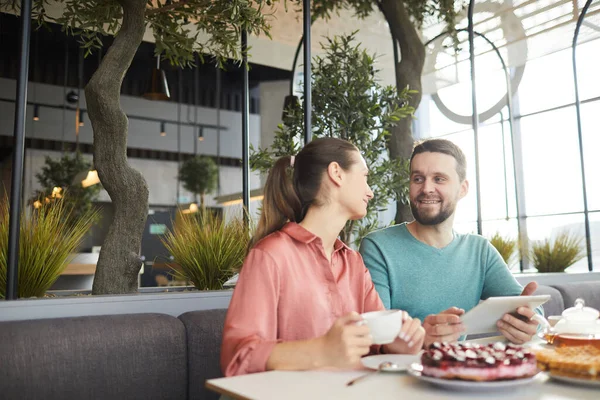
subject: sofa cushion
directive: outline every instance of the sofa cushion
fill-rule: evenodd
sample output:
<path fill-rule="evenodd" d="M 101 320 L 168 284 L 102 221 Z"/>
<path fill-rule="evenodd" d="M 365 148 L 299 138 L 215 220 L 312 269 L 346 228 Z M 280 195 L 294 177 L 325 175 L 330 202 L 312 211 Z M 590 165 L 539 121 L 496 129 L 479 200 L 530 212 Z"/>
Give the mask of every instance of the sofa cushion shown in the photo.
<path fill-rule="evenodd" d="M 220 365 L 220 355 L 222 335 L 225 317 L 227 309 L 216 309 L 210 310 L 188 312 L 179 316 L 185 327 L 187 335 L 189 386 L 188 395 L 190 400 L 201 400 L 218 399 L 220 395 L 205 388 L 205 380 L 222 377 Z"/>
<path fill-rule="evenodd" d="M 171 316 L 160 314 L 133 314 L 0 322 L 0 397 L 10 399 L 158 399 L 185 399 L 187 394 L 187 363 L 185 329 L 179 320 Z"/>
<path fill-rule="evenodd" d="M 565 306 L 561 292 L 555 288 L 550 286 L 539 285 L 534 295 L 542 295 L 547 294 L 551 295 L 551 299 L 543 305 L 544 313 L 546 317 L 553 315 L 560 315 L 564 309 Z"/>
<path fill-rule="evenodd" d="M 589 282 L 575 282 L 553 285 L 562 294 L 565 308 L 573 307 L 577 298 L 584 298 L 586 306 L 592 307 L 596 309 L 600 309 L 600 281 L 591 281 Z"/>

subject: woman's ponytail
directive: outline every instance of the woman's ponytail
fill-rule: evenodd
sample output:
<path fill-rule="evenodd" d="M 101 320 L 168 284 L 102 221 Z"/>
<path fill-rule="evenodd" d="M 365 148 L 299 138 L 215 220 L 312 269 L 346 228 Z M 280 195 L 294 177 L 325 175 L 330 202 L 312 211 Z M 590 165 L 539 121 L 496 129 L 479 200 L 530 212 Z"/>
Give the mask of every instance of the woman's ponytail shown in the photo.
<path fill-rule="evenodd" d="M 289 221 L 295 222 L 299 222 L 302 209 L 301 203 L 295 190 L 292 178 L 292 164 L 293 156 L 285 156 L 278 159 L 272 168 L 269 172 L 264 188 L 264 196 L 261 215 L 256 231 L 250 242 L 249 248 L 251 248 L 263 238 L 281 228 Z"/>

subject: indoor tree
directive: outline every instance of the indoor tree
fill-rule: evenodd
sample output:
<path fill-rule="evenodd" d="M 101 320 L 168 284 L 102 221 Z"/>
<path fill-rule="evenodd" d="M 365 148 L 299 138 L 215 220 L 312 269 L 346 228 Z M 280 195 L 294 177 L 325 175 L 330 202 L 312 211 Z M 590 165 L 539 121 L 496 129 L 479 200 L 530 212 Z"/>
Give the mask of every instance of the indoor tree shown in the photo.
<path fill-rule="evenodd" d="M 243 29 L 250 35 L 268 34 L 270 27 L 263 11 L 264 6 L 270 6 L 275 0 L 96 0 L 57 0 L 62 10 L 58 18 L 47 14 L 48 0 L 34 0 L 32 17 L 37 23 L 38 28 L 47 21 L 57 22 L 69 34 L 79 37 L 81 45 L 87 54 L 102 46 L 102 35 L 114 35 L 114 40 L 85 88 L 89 116 L 93 130 L 94 164 L 103 186 L 111 198 L 115 212 L 100 253 L 93 285 L 93 294 L 126 293 L 137 291 L 137 278 L 142 262 L 140 255 L 142 237 L 148 212 L 148 186 L 143 176 L 129 165 L 126 154 L 127 144 L 128 120 L 120 104 L 120 91 L 123 80 L 147 28 L 153 32 L 157 55 L 180 67 L 192 65 L 195 55 L 211 54 L 221 66 L 224 59 L 241 59 L 240 34 Z M 12 0 L 0 0 L 0 9 L 17 9 L 20 3 Z M 200 40 L 200 32 L 205 32 L 207 40 Z"/>
<path fill-rule="evenodd" d="M 398 43 L 400 55 L 398 64 L 395 65 L 396 87 L 400 90 L 407 87 L 416 91 L 409 99 L 410 105 L 417 110 L 422 97 L 422 86 L 421 81 L 426 53 L 419 31 L 425 19 L 432 19 L 444 22 L 454 38 L 456 47 L 457 43 L 455 31 L 456 18 L 460 10 L 466 5 L 466 0 L 313 0 L 313 12 L 314 18 L 330 18 L 332 14 L 341 9 L 354 9 L 358 18 L 363 18 L 378 10 L 382 13 L 389 25 L 392 36 Z M 388 144 L 390 154 L 392 158 L 408 159 L 411 154 L 414 140 L 412 136 L 412 118 L 405 118 L 398 122 L 391 130 L 391 134 Z M 408 204 L 398 201 L 397 206 L 396 222 L 412 221 L 412 213 Z M 393 47 L 390 42 L 390 52 Z M 300 0 L 294 1 L 301 4 Z"/>
<path fill-rule="evenodd" d="M 197 155 L 185 161 L 182 165 L 179 171 L 179 179 L 182 183 L 184 188 L 195 195 L 199 195 L 201 208 L 205 209 L 205 195 L 214 192 L 218 184 L 218 167 L 212 157 L 206 156 L 199 156 Z"/>
<path fill-rule="evenodd" d="M 371 230 L 380 227 L 378 212 L 385 210 L 392 199 L 397 199 L 401 202 L 407 202 L 408 178 L 408 166 L 405 160 L 398 158 L 390 159 L 386 146 L 392 127 L 412 115 L 414 108 L 407 103 L 414 91 L 406 89 L 398 93 L 394 86 L 382 86 L 378 81 L 374 57 L 356 43 L 353 34 L 329 39 L 322 46 L 325 54 L 312 59 L 312 79 L 313 137 L 335 137 L 345 139 L 356 145 L 365 159 L 369 170 L 368 182 L 374 193 L 374 197 L 369 203 L 367 216 L 359 221 L 349 221 L 339 236 L 347 244 L 358 241 Z M 285 124 L 279 124 L 273 144 L 268 148 L 253 152 L 250 161 L 251 167 L 262 172 L 267 172 L 279 157 L 297 154 L 302 146 L 303 108 L 292 108 L 287 110 Z"/>

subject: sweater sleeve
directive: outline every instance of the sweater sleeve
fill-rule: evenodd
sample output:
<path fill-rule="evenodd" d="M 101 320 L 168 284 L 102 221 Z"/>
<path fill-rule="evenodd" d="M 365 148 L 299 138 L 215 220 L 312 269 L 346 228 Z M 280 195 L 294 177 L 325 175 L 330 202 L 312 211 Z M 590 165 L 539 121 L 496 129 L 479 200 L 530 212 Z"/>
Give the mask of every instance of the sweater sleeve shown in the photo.
<path fill-rule="evenodd" d="M 378 245 L 369 237 L 365 237 L 361 243 L 359 251 L 363 259 L 365 265 L 369 271 L 373 283 L 386 310 L 391 308 L 391 290 L 389 278 L 388 266 Z"/>
<path fill-rule="evenodd" d="M 485 276 L 483 289 L 481 299 L 484 300 L 490 297 L 505 296 L 517 296 L 521 294 L 523 288 L 516 280 L 510 271 L 508 267 L 497 250 L 490 244 L 486 240 L 483 244 L 484 248 L 482 254 L 484 258 L 485 272 Z"/>
<path fill-rule="evenodd" d="M 225 377 L 265 371 L 267 361 L 274 347 L 279 341 L 277 337 L 277 312 L 280 284 L 278 271 L 271 257 L 265 252 L 259 249 L 252 249 L 248 255 L 241 270 L 228 310 L 224 327 L 221 354 L 221 366 Z"/>

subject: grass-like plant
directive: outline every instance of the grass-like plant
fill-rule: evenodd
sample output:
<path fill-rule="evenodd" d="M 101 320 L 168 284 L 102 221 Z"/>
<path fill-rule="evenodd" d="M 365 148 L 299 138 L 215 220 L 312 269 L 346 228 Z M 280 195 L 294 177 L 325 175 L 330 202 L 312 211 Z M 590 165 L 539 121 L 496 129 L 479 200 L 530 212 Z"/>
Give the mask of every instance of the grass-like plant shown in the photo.
<path fill-rule="evenodd" d="M 83 212 L 76 218 L 72 218 L 73 207 L 62 199 L 56 199 L 50 203 L 44 203 L 40 208 L 23 210 L 20 223 L 18 274 L 18 297 L 22 298 L 35 297 L 42 297 L 63 271 L 70 260 L 70 256 L 77 248 L 84 236 L 90 229 L 97 216 L 95 210 L 87 210 Z M 9 226 L 9 200 L 5 197 L 0 207 L 0 297 L 4 299 L 6 292 L 8 236 Z"/>
<path fill-rule="evenodd" d="M 496 232 L 489 240 L 490 242 L 496 249 L 500 254 L 507 265 L 510 267 L 514 257 L 515 251 L 517 248 L 517 240 L 507 236 L 505 237 L 500 234 L 501 233 Z"/>
<path fill-rule="evenodd" d="M 227 222 L 209 210 L 200 209 L 198 213 L 181 215 L 172 231 L 168 231 L 163 237 L 162 242 L 173 257 L 179 268 L 173 270 L 176 279 L 191 282 L 198 290 L 219 290 L 223 288 L 223 284 L 237 272 L 243 263 L 249 240 L 249 231 L 243 220 L 237 218 Z"/>
<path fill-rule="evenodd" d="M 568 232 L 563 232 L 558 235 L 554 241 L 547 239 L 532 244 L 530 256 L 535 268 L 540 272 L 562 272 L 570 266 L 582 259 L 585 255 L 584 248 L 582 244 L 582 238 L 574 235 Z"/>

